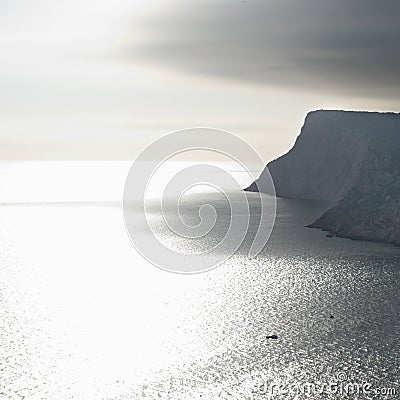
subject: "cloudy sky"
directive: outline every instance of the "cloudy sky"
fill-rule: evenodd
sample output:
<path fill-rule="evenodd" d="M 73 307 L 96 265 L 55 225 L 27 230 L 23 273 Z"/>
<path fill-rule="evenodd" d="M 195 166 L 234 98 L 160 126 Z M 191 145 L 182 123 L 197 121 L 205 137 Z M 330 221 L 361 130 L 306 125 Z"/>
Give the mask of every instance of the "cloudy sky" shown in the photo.
<path fill-rule="evenodd" d="M 195 126 L 210 126 L 230 131 L 249 141 L 267 161 L 285 152 L 292 146 L 307 111 L 324 108 L 400 111 L 400 2 L 396 0 L 244 0 L 140 0 L 0 0 L 0 159 L 132 159 L 149 143 L 168 132 Z"/>

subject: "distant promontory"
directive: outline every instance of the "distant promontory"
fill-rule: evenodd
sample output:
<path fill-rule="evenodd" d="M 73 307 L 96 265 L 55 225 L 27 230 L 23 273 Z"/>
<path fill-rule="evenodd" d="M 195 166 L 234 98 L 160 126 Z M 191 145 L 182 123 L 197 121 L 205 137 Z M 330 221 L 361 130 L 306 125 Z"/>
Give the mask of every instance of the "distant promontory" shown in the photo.
<path fill-rule="evenodd" d="M 400 245 L 400 114 L 393 113 L 362 112 L 327 110 L 317 110 L 309 113 L 293 148 L 286 154 L 266 165 L 273 177 L 277 196 L 281 197 L 331 201 L 333 205 L 316 221 L 309 226 L 322 229 L 339 236 L 359 239 L 383 241 Z M 246 191 L 263 191 L 263 172 L 257 181 L 250 186 Z"/>

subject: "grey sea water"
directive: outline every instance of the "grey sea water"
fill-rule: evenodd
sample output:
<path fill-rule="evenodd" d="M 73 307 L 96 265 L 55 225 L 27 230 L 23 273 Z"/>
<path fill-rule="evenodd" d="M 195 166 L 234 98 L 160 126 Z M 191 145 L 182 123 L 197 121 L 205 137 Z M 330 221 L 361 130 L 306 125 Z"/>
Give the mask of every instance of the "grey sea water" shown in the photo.
<path fill-rule="evenodd" d="M 119 194 L 127 166 L 120 164 L 68 163 L 61 165 L 10 163 L 1 168 L 0 246 L 0 398 L 11 399 L 262 399 L 340 399 L 399 398 L 400 248 L 384 244 L 326 237 L 326 233 L 303 227 L 321 214 L 328 205 L 314 202 L 279 199 L 274 230 L 262 253 L 250 260 L 246 251 L 257 226 L 259 203 L 257 194 L 248 194 L 252 217 L 249 234 L 240 250 L 223 265 L 207 273 L 191 276 L 171 274 L 156 268 L 141 258 L 133 248 L 125 231 Z M 216 205 L 224 222 L 230 218 L 225 201 L 214 193 L 200 192 L 186 198 L 182 208 L 183 217 L 195 220 L 198 203 L 206 200 Z M 161 216 L 153 215 L 156 231 L 167 244 L 187 250 L 206 243 L 177 242 L 159 223 Z M 211 234 L 211 243 L 224 233 L 223 221 Z M 266 338 L 277 334 L 277 339 Z"/>

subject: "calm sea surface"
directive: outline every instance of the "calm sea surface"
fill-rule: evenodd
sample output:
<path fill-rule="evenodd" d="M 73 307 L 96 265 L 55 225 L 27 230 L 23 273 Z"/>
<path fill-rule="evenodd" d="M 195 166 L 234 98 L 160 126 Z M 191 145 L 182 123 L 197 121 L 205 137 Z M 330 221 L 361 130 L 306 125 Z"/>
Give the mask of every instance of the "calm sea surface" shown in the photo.
<path fill-rule="evenodd" d="M 176 275 L 159 270 L 141 258 L 133 248 L 125 230 L 121 205 L 124 180 L 129 167 L 128 163 L 58 162 L 8 163 L 0 164 L 0 399 L 212 399 L 337 399 L 400 398 L 400 248 L 383 244 L 326 237 L 325 233 L 303 227 L 321 214 L 328 205 L 314 202 L 279 199 L 276 222 L 272 235 L 259 257 L 249 259 L 245 252 L 257 227 L 258 195 L 248 194 L 253 216 L 248 236 L 239 251 L 223 265 L 207 273 L 192 276 Z M 182 212 L 191 219 L 201 197 L 215 203 L 225 219 L 230 215 L 216 194 L 206 192 L 189 195 Z M 174 241 L 161 227 L 159 233 L 167 241 Z M 213 232 L 212 240 L 217 240 L 222 228 Z M 266 338 L 276 333 L 278 339 Z"/>

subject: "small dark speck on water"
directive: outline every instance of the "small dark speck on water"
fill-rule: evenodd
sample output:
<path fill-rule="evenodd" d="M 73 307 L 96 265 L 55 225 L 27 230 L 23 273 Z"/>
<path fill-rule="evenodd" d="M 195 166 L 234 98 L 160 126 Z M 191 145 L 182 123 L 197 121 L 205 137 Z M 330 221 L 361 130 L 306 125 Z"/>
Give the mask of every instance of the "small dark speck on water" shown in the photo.
<path fill-rule="evenodd" d="M 330 319 L 333 319 L 335 317 L 332 315 L 330 315 Z"/>
<path fill-rule="evenodd" d="M 278 336 L 275 334 L 271 335 L 265 337 L 268 339 L 278 339 Z"/>

